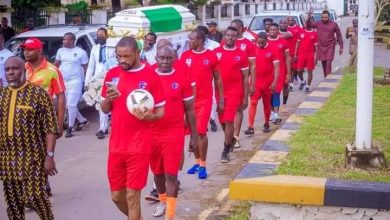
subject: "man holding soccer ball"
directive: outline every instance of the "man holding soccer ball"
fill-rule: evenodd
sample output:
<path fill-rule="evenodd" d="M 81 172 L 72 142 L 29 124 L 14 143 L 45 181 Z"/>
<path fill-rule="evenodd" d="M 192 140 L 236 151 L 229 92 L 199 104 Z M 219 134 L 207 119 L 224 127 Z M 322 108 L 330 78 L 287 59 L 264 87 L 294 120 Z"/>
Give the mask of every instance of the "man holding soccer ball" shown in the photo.
<path fill-rule="evenodd" d="M 140 52 L 135 39 L 131 37 L 125 37 L 120 40 L 116 46 L 116 53 L 118 61 L 118 66 L 110 70 L 107 74 L 102 91 L 102 96 L 103 100 L 101 105 L 103 112 L 107 113 L 111 111 L 112 117 L 112 131 L 109 142 L 108 173 L 112 199 L 117 206 L 119 210 L 128 216 L 128 220 L 137 220 L 141 219 L 141 207 L 140 203 L 141 189 L 146 186 L 152 145 L 152 141 L 150 136 L 152 121 L 159 119 L 164 115 L 164 107 L 165 103 L 162 85 L 159 77 L 146 65 L 140 63 Z M 130 110 L 126 106 L 127 98 L 132 91 L 139 89 L 147 90 L 154 98 L 154 109 L 147 109 L 142 106 Z M 119 78 L 117 84 L 111 83 L 110 75 L 115 75 Z"/>

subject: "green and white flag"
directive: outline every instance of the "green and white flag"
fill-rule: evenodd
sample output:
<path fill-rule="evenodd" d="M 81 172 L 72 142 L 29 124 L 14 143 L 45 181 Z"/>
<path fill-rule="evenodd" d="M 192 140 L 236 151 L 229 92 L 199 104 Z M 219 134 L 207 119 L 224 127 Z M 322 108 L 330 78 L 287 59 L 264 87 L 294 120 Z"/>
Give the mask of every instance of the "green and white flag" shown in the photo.
<path fill-rule="evenodd" d="M 182 26 L 182 19 L 183 21 L 181 14 L 173 7 L 164 7 L 162 8 L 140 10 L 145 14 L 146 18 L 150 21 L 150 30 L 156 33 L 157 32 L 170 32 L 180 30 Z"/>

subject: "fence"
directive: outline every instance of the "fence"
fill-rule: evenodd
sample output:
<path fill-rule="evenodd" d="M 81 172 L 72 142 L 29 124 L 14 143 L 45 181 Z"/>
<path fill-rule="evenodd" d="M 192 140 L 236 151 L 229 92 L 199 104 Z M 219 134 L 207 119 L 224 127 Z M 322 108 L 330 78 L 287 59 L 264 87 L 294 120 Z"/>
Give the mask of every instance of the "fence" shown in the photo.
<path fill-rule="evenodd" d="M 28 20 L 32 20 L 33 22 L 34 27 L 43 26 L 45 26 L 49 24 L 49 13 L 45 10 L 43 9 L 33 10 L 26 8 L 21 8 L 19 9 L 15 9 L 15 11 L 11 13 L 11 22 L 14 29 L 16 33 L 21 33 L 26 28 Z"/>
<path fill-rule="evenodd" d="M 65 13 L 65 23 L 68 24 L 72 23 L 74 17 L 76 16 L 80 16 L 81 22 L 81 24 L 91 24 L 92 22 L 92 14 L 91 10 L 84 10 L 82 11 L 70 11 Z"/>

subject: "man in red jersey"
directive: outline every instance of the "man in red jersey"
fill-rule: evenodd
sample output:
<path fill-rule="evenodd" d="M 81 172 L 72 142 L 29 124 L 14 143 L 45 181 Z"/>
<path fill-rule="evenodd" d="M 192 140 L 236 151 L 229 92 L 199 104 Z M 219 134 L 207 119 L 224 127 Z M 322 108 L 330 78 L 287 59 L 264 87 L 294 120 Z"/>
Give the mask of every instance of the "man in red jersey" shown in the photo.
<path fill-rule="evenodd" d="M 290 48 L 290 55 L 292 58 L 296 54 L 295 47 L 297 41 L 300 33 L 302 30 L 302 28 L 298 25 L 297 25 L 295 20 L 293 16 L 288 16 L 287 19 L 288 25 L 287 30 L 292 33 L 293 41 L 293 48 Z M 290 87 L 290 91 L 294 90 L 293 89 L 293 85 L 292 83 L 298 82 L 297 70 L 296 68 L 297 62 L 296 60 L 292 60 L 291 63 L 292 73 L 292 77 Z"/>
<path fill-rule="evenodd" d="M 305 29 L 301 33 L 298 40 L 296 46 L 296 50 L 299 52 L 295 55 L 294 59 L 298 60 L 297 68 L 299 77 L 302 83 L 299 89 L 302 90 L 305 86 L 305 93 L 310 93 L 310 86 L 312 81 L 313 75 L 313 71 L 315 67 L 316 59 L 315 59 L 318 42 L 318 38 L 317 33 L 312 27 L 313 22 L 312 19 L 308 19 Z M 306 67 L 308 74 L 307 78 L 307 82 L 303 79 L 303 74 Z"/>
<path fill-rule="evenodd" d="M 271 110 L 271 96 L 274 89 L 278 80 L 279 74 L 279 63 L 278 52 L 273 48 L 269 46 L 266 32 L 260 32 L 258 35 L 258 42 L 257 40 L 258 47 L 256 51 L 256 66 L 262 67 L 256 69 L 256 73 L 255 82 L 251 81 L 251 83 L 255 83 L 255 89 L 254 94 L 250 96 L 250 102 L 248 114 L 248 129 L 244 133 L 247 135 L 254 135 L 254 121 L 256 113 L 258 101 L 262 99 L 263 103 L 264 123 L 263 132 L 271 132 L 269 122 Z"/>
<path fill-rule="evenodd" d="M 238 31 L 238 38 L 235 42 L 236 47 L 240 50 L 245 52 L 248 58 L 249 64 L 250 66 L 249 71 L 249 75 L 254 75 L 256 70 L 255 55 L 256 47 L 254 43 L 250 40 L 246 38 L 243 37 L 243 33 L 245 32 L 244 25 L 243 21 L 239 19 L 236 19 L 231 22 L 231 26 L 236 28 Z M 243 119 L 243 113 L 242 111 L 238 111 L 235 118 L 234 129 L 235 129 L 234 134 L 234 147 L 237 148 L 241 147 L 239 140 L 239 137 Z M 251 93 L 253 92 L 254 88 L 251 88 L 252 92 Z M 233 151 L 233 148 L 229 149 Z"/>
<path fill-rule="evenodd" d="M 109 142 L 108 173 L 112 199 L 117 206 L 119 210 L 127 216 L 129 220 L 137 220 L 141 219 L 141 213 L 140 198 L 142 188 L 146 185 L 150 159 L 152 151 L 152 141 L 150 137 L 152 122 L 161 118 L 164 114 L 164 109 L 165 101 L 163 97 L 163 90 L 160 79 L 146 64 L 140 64 L 140 53 L 135 39 L 131 37 L 125 37 L 120 40 L 116 46 L 116 54 L 118 61 L 118 66 L 108 71 L 107 75 L 112 76 L 111 72 L 117 73 L 119 81 L 116 87 L 107 88 L 107 83 L 110 79 L 106 78 L 102 90 L 102 96 L 103 100 L 101 104 L 103 112 L 112 114 L 112 131 Z M 155 108 L 150 110 L 136 108 L 133 116 L 126 107 L 126 101 L 129 94 L 136 89 L 143 89 L 148 91 L 153 95 L 155 103 Z"/>
<path fill-rule="evenodd" d="M 185 70 L 190 76 L 191 81 L 194 82 L 193 86 L 194 90 L 195 102 L 194 106 L 196 115 L 196 121 L 197 131 L 199 136 L 198 141 L 198 150 L 194 151 L 196 163 L 186 172 L 189 174 L 194 174 L 198 171 L 198 178 L 203 179 L 207 178 L 206 163 L 207 151 L 208 147 L 207 128 L 210 117 L 211 107 L 212 109 L 212 99 L 213 91 L 212 83 L 214 78 L 214 84 L 217 91 L 217 96 L 223 97 L 223 90 L 221 78 L 217 70 L 218 60 L 214 52 L 209 50 L 204 47 L 206 37 L 204 32 L 195 29 L 189 36 L 189 45 L 190 49 L 182 54 L 181 61 L 186 64 L 188 68 Z M 224 105 L 223 100 L 220 100 L 217 104 L 218 111 L 223 111 Z"/>
<path fill-rule="evenodd" d="M 180 163 L 182 157 L 184 142 L 184 126 L 183 115 L 185 114 L 187 119 L 188 125 L 191 131 L 191 135 L 189 143 L 189 150 L 192 151 L 197 145 L 197 137 L 195 115 L 193 105 L 193 93 L 189 77 L 184 71 L 177 70 L 173 68 L 173 63 L 176 58 L 175 51 L 172 47 L 165 46 L 157 50 L 156 60 L 159 67 L 155 71 L 160 77 L 163 87 L 166 99 L 165 112 L 164 116 L 153 124 L 152 132 L 153 148 L 152 159 L 150 165 L 154 174 L 154 178 L 159 194 L 160 202 L 154 211 L 153 216 L 158 217 L 165 214 L 165 219 L 173 219 L 175 215 L 177 195 L 178 193 L 178 181 L 177 177 Z"/>
<path fill-rule="evenodd" d="M 224 96 L 218 96 L 217 98 L 218 102 L 225 102 L 225 107 L 224 111 L 219 113 L 219 119 L 225 134 L 224 147 L 221 157 L 220 162 L 225 163 L 230 162 L 229 153 L 233 146 L 234 132 L 234 119 L 237 112 L 242 112 L 248 107 L 249 82 L 248 78 L 249 72 L 249 64 L 247 54 L 235 45 L 239 35 L 239 31 L 234 27 L 231 26 L 227 28 L 225 36 L 225 44 L 215 50 L 217 56 L 219 60 L 219 68 L 223 84 L 223 92 Z"/>
<path fill-rule="evenodd" d="M 272 108 L 273 112 L 271 115 L 271 121 L 276 124 L 282 122 L 279 114 L 280 100 L 280 94 L 286 84 L 288 84 L 291 71 L 290 58 L 288 45 L 285 39 L 279 36 L 279 24 L 273 23 L 270 27 L 268 42 L 269 46 L 278 50 L 278 54 L 280 62 L 280 73 L 277 84 L 272 94 Z"/>
<path fill-rule="evenodd" d="M 281 19 L 279 23 L 280 28 L 279 33 L 286 41 L 287 45 L 289 49 L 290 56 L 295 53 L 295 48 L 296 40 L 294 35 L 289 31 L 288 30 L 288 23 L 286 19 Z M 292 86 L 290 87 L 291 80 L 290 82 L 284 84 L 283 89 L 283 103 L 281 107 L 281 112 L 283 113 L 287 113 L 287 109 L 286 104 L 289 96 L 290 88 L 292 91 Z M 295 67 L 293 61 L 291 61 L 291 74 Z M 288 76 L 290 80 L 292 79 L 292 75 Z"/>

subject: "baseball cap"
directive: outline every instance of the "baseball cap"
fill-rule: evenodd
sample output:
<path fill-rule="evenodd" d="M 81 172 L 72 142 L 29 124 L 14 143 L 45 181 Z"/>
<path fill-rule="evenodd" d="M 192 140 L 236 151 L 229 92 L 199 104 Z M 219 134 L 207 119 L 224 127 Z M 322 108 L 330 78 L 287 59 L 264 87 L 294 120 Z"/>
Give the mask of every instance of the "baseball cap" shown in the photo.
<path fill-rule="evenodd" d="M 21 45 L 22 48 L 33 49 L 42 49 L 42 45 L 41 41 L 37 38 L 29 38 L 22 44 Z"/>
<path fill-rule="evenodd" d="M 208 26 L 217 26 L 217 23 L 213 21 L 206 23 Z"/>

